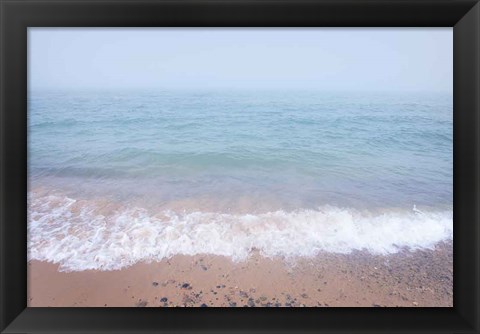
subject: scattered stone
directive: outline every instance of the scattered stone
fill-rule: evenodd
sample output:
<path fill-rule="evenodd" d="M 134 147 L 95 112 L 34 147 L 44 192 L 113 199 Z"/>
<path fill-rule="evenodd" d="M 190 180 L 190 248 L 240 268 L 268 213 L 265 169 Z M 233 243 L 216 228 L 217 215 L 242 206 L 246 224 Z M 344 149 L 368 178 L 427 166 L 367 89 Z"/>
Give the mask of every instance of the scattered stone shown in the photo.
<path fill-rule="evenodd" d="M 188 283 L 184 283 L 184 285 L 183 283 L 181 287 L 185 289 L 189 288 L 190 286 L 190 284 Z"/>
<path fill-rule="evenodd" d="M 267 297 L 263 296 L 261 296 L 260 299 L 262 301 L 266 301 L 267 299 Z"/>
<path fill-rule="evenodd" d="M 157 282 L 152 282 L 152 284 L 155 288 L 156 287 L 160 284 Z"/>
<path fill-rule="evenodd" d="M 195 302 L 190 296 L 186 295 L 184 295 L 182 299 L 182 302 L 185 304 L 191 304 Z"/>
<path fill-rule="evenodd" d="M 414 307 L 415 306 L 418 306 L 418 302 L 413 302 Z"/>
<path fill-rule="evenodd" d="M 159 300 L 162 302 L 167 302 L 168 300 L 168 298 L 164 297 Z"/>
<path fill-rule="evenodd" d="M 140 300 L 136 305 L 136 307 L 146 307 L 148 303 L 149 302 L 145 301 Z"/>

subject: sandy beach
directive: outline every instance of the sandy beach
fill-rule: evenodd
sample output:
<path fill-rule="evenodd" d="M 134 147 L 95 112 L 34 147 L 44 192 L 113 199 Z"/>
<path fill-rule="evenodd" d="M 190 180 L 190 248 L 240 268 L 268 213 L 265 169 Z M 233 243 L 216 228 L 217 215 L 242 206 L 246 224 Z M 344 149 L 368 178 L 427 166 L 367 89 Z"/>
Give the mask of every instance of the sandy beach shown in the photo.
<path fill-rule="evenodd" d="M 265 258 L 256 253 L 246 261 L 235 263 L 225 257 L 208 255 L 184 256 L 177 255 L 170 259 L 152 263 L 140 263 L 121 270 L 103 271 L 58 272 L 58 265 L 30 260 L 28 267 L 28 307 L 60 306 L 69 307 L 242 307 L 343 307 L 351 306 L 364 307 L 453 307 L 453 256 L 451 243 L 441 243 L 433 250 L 406 251 L 386 256 L 376 256 L 363 252 L 355 252 L 347 255 L 323 253 L 312 259 L 300 258 L 293 261 Z"/>

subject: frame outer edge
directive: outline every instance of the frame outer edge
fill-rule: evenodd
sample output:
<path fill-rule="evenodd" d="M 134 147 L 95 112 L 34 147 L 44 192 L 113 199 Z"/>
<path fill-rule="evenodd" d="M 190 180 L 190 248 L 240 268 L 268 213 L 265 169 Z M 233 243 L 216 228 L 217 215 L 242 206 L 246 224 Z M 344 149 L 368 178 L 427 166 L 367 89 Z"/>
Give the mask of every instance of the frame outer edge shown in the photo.
<path fill-rule="evenodd" d="M 475 110 L 476 122 L 475 126 L 476 130 L 476 136 L 474 145 L 476 158 L 475 163 L 475 175 L 476 179 L 475 188 L 476 192 L 475 200 L 477 204 L 475 208 L 476 220 L 474 223 L 476 230 L 476 251 L 473 256 L 477 265 L 474 270 L 475 274 L 474 276 L 475 284 L 474 298 L 475 302 L 473 313 L 474 317 L 473 321 L 474 331 L 480 334 L 480 268 L 479 264 L 480 260 L 480 2 L 478 2 L 471 11 L 473 11 L 475 24 L 475 38 L 474 42 L 476 47 L 475 62 L 475 66 L 473 70 L 476 80 L 474 89 L 476 94 L 475 105 Z"/>
<path fill-rule="evenodd" d="M 4 76 L 0 74 L 0 160 L 0 235 L 0 281 L 0 293 L 1 297 L 0 306 L 0 331 L 4 330 L 6 326 L 6 311 L 7 305 L 4 294 L 6 287 L 4 282 L 4 278 L 6 274 L 5 265 L 5 255 L 6 257 L 4 237 L 5 239 L 4 228 L 4 192 L 5 194 L 4 185 L 4 163 L 5 159 L 4 154 L 4 147 L 5 143 L 4 136 L 4 128 L 3 115 L 5 111 L 4 104 Z M 4 37 L 4 20 L 3 16 L 4 12 L 4 2 L 0 0 L 0 49 L 1 53 L 0 58 L 0 73 L 4 73 L 4 49 L 3 45 Z"/>
<path fill-rule="evenodd" d="M 479 267 L 480 255 L 480 3 L 478 2 L 454 25 L 454 151 L 454 275 L 464 277 L 461 282 L 454 279 L 454 309 L 472 329 L 468 332 L 480 333 L 480 271 Z M 475 263 L 475 267 L 467 271 L 469 263 Z M 461 236 L 463 242 L 455 241 L 455 236 Z M 458 220 L 466 221 L 463 225 L 455 225 Z M 462 303 L 458 300 L 455 296 L 462 296 Z M 459 295 L 459 291 L 469 291 Z M 473 221 L 468 221 L 469 216 Z M 460 95 L 464 99 L 459 99 Z"/>
<path fill-rule="evenodd" d="M 4 331 L 7 325 L 6 320 L 11 321 L 6 310 L 8 301 L 4 298 L 7 287 L 4 279 L 7 272 L 7 266 L 6 262 L 7 256 L 5 241 L 6 237 L 4 233 L 6 199 L 5 186 L 5 162 L 7 147 L 5 131 L 7 126 L 3 123 L 6 111 L 4 98 L 8 89 L 5 86 L 5 58 L 6 52 L 4 49 L 6 33 L 5 12 L 7 1 L 0 0 L 0 49 L 1 53 L 0 70 L 0 179 L 0 243 L 1 241 L 0 250 L 0 293 L 2 294 L 0 308 L 0 332 Z M 477 204 L 474 209 L 475 219 L 473 230 L 475 233 L 471 235 L 479 242 L 479 231 L 480 203 L 478 203 L 480 187 L 479 171 L 480 161 L 480 75 L 480 60 L 478 56 L 480 56 L 480 6 L 478 2 L 464 17 L 475 20 L 476 28 L 475 42 L 477 59 L 470 63 L 470 70 L 473 74 L 474 82 L 469 92 L 475 92 L 473 122 L 471 125 L 474 129 L 472 147 L 468 150 L 476 155 L 471 157 L 473 164 L 472 169 L 475 168 L 474 174 L 474 178 L 472 186 L 475 190 L 474 198 L 472 198 Z M 475 328 L 474 332 L 477 334 L 480 328 L 479 308 L 480 286 L 479 266 L 476 266 L 473 272 L 475 282 L 473 286 L 476 290 L 471 292 L 475 301 L 473 310 L 474 314 L 474 322 L 470 322 Z M 480 250 L 480 242 L 475 245 L 471 245 L 473 251 L 472 255 L 478 264 Z M 20 0 L 19 3 L 24 3 L 29 2 Z M 9 4 L 14 2 L 8 1 Z M 471 320 L 472 318 L 464 317 Z"/>
<path fill-rule="evenodd" d="M 16 2 L 0 0 L 1 53 L 0 70 L 0 191 L 0 318 L 0 332 L 3 333 L 14 320 L 25 311 L 27 299 L 26 294 L 27 286 L 24 280 L 18 278 L 27 275 L 26 246 L 27 188 L 23 186 L 27 183 L 26 174 L 26 167 L 23 171 L 18 168 L 18 163 L 26 163 L 27 150 L 26 143 L 26 136 L 22 137 L 26 130 L 19 127 L 26 118 L 21 112 L 26 104 L 26 92 L 22 87 L 26 81 L 25 68 L 21 65 L 26 64 L 26 37 L 21 34 L 26 21 L 23 16 L 23 12 Z M 19 93 L 22 99 L 22 110 L 15 104 Z M 23 8 L 28 2 L 22 2 Z M 20 234 L 21 240 L 16 239 Z M 21 258 L 22 262 L 17 261 Z"/>

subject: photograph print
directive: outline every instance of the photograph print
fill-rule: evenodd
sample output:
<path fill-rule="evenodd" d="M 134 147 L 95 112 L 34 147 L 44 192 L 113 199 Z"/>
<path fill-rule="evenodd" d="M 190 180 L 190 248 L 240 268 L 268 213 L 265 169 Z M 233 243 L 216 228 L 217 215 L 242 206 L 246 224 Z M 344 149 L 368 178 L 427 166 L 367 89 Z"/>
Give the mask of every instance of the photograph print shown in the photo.
<path fill-rule="evenodd" d="M 453 307 L 453 28 L 35 28 L 28 28 L 28 307 Z"/>

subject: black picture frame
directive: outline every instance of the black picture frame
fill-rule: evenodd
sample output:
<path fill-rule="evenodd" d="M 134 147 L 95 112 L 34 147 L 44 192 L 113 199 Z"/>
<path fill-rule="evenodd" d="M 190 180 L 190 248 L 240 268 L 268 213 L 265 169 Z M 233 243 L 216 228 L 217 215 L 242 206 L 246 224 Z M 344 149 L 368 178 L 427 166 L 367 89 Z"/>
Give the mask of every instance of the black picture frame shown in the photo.
<path fill-rule="evenodd" d="M 479 262 L 480 258 L 479 219 L 479 177 L 480 33 L 480 4 L 472 0 L 312 0 L 115 0 L 0 0 L 1 43 L 0 122 L 1 131 L 0 218 L 1 229 L 0 326 L 1 333 L 34 333 L 73 332 L 77 333 L 136 332 L 306 332 L 479 333 L 480 328 L 479 307 Z M 198 308 L 27 308 L 26 244 L 27 220 L 27 27 L 56 27 L 251 27 L 453 27 L 454 45 L 454 308 L 266 308 L 262 309 Z"/>

